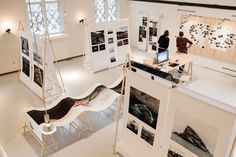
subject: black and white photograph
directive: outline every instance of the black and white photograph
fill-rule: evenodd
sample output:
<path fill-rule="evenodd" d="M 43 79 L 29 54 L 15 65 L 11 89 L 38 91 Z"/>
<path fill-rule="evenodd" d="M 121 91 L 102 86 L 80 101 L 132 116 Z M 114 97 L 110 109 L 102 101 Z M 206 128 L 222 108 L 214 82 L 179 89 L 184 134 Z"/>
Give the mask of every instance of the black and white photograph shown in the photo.
<path fill-rule="evenodd" d="M 139 125 L 135 120 L 129 119 L 128 118 L 127 128 L 137 135 L 139 127 Z"/>
<path fill-rule="evenodd" d="M 112 63 L 117 61 L 116 60 L 115 56 L 114 56 L 110 58 L 110 62 Z"/>
<path fill-rule="evenodd" d="M 149 30 L 149 36 L 152 36 L 157 37 L 157 28 L 154 28 L 150 27 Z"/>
<path fill-rule="evenodd" d="M 141 138 L 147 142 L 151 145 L 155 144 L 154 143 L 155 134 L 151 132 L 143 127 L 142 126 L 141 137 Z"/>
<path fill-rule="evenodd" d="M 117 40 L 120 40 L 128 38 L 128 27 L 126 26 L 124 27 L 120 27 L 117 32 Z"/>
<path fill-rule="evenodd" d="M 148 18 L 147 17 L 143 17 L 142 22 L 142 26 L 146 27 L 147 25 L 147 20 Z"/>
<path fill-rule="evenodd" d="M 108 29 L 107 34 L 113 34 L 113 30 L 112 29 Z"/>
<path fill-rule="evenodd" d="M 139 26 L 139 37 L 142 38 L 146 38 L 146 32 L 145 27 Z"/>
<path fill-rule="evenodd" d="M 22 72 L 28 76 L 29 78 L 30 76 L 30 64 L 29 60 L 25 59 L 27 58 L 22 57 Z"/>
<path fill-rule="evenodd" d="M 92 52 L 97 52 L 98 50 L 98 46 L 92 46 Z"/>
<path fill-rule="evenodd" d="M 137 89 L 133 87 L 131 87 L 130 92 L 129 109 L 129 113 L 136 117 L 151 127 L 155 129 L 156 129 L 158 116 L 160 100 L 157 99 Z"/>
<path fill-rule="evenodd" d="M 158 23 L 157 21 L 150 21 L 150 26 L 148 27 L 151 27 L 156 28 Z"/>
<path fill-rule="evenodd" d="M 35 64 L 34 67 L 34 82 L 40 86 L 41 88 L 43 84 L 43 70 L 37 66 Z"/>
<path fill-rule="evenodd" d="M 155 51 L 157 50 L 157 46 L 156 45 L 152 45 L 152 50 Z"/>
<path fill-rule="evenodd" d="M 25 55 L 29 56 L 29 46 L 28 39 L 27 39 L 23 37 L 21 37 L 21 47 L 22 51 Z"/>
<path fill-rule="evenodd" d="M 122 39 L 121 41 L 117 41 L 117 46 L 119 47 L 123 45 Z"/>
<path fill-rule="evenodd" d="M 40 54 L 42 54 L 42 52 L 38 52 L 41 50 L 38 45 L 36 50 L 36 45 L 35 44 L 31 45 L 33 46 L 33 57 L 34 61 L 42 65 L 43 64 L 42 57 Z"/>
<path fill-rule="evenodd" d="M 105 39 L 104 30 L 100 30 L 102 31 L 91 32 L 91 39 L 92 45 L 95 45 L 105 43 Z"/>
<path fill-rule="evenodd" d="M 128 45 L 129 43 L 128 39 L 124 39 L 123 41 L 123 45 Z"/>
<path fill-rule="evenodd" d="M 110 44 L 114 43 L 113 37 L 109 38 L 108 39 L 108 44 Z"/>
<path fill-rule="evenodd" d="M 101 44 L 103 45 L 99 45 L 99 50 L 102 51 L 106 49 L 105 44 Z"/>
<path fill-rule="evenodd" d="M 174 151 L 170 150 L 168 150 L 168 152 L 167 157 L 183 157 L 183 156 Z"/>

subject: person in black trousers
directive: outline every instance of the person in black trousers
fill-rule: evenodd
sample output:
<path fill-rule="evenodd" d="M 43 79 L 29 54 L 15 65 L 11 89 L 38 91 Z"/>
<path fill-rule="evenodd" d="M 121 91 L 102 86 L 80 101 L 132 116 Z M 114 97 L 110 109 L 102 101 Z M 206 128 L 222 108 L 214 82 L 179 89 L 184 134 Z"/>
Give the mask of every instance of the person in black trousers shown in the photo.
<path fill-rule="evenodd" d="M 165 30 L 164 34 L 159 37 L 158 42 L 159 46 L 158 51 L 158 53 L 164 51 L 168 49 L 169 45 L 169 36 L 168 38 L 169 34 L 169 31 L 167 30 Z"/>

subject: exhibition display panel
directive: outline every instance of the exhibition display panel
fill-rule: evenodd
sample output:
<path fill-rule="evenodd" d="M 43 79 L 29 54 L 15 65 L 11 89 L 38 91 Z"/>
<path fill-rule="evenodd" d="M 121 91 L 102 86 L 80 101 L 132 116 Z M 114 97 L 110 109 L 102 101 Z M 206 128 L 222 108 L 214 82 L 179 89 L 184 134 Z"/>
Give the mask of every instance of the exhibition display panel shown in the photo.
<path fill-rule="evenodd" d="M 89 39 L 87 45 L 88 45 L 88 49 L 85 58 L 86 56 L 85 60 L 91 62 L 92 66 L 92 71 L 95 72 L 114 67 L 118 65 L 122 64 L 125 62 L 126 56 L 127 54 L 131 53 L 130 46 L 130 42 L 129 27 L 129 23 L 127 19 L 120 19 L 122 20 L 117 20 L 115 21 L 91 24 L 88 27 L 88 33 L 87 38 Z"/>
<path fill-rule="evenodd" d="M 187 84 L 175 84 L 172 79 L 167 79 L 161 75 L 155 75 L 155 71 L 159 70 L 131 61 L 131 69 L 126 71 L 126 81 L 123 117 L 121 129 L 117 142 L 116 151 L 123 155 L 129 157 L 155 156 L 172 157 L 170 156 L 183 157 L 228 157 L 230 154 L 236 134 L 236 111 L 229 111 L 227 104 L 222 103 L 200 94 L 192 91 L 187 88 Z"/>

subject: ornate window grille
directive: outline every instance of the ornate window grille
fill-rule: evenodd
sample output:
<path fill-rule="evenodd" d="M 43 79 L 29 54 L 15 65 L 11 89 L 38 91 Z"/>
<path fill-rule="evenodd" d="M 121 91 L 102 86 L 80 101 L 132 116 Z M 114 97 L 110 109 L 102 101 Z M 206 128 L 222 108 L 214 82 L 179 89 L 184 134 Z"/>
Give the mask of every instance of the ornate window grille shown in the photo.
<path fill-rule="evenodd" d="M 55 34 L 62 33 L 63 31 L 63 27 L 62 20 L 60 14 L 60 0 L 28 0 L 28 12 L 29 16 L 30 26 L 32 32 L 34 31 L 35 33 L 40 35 L 44 34 L 45 30 L 45 26 L 46 24 L 49 34 Z"/>
<path fill-rule="evenodd" d="M 96 12 L 96 17 L 95 15 L 96 21 L 96 23 L 101 22 L 115 20 L 117 19 L 117 0 L 95 0 Z"/>

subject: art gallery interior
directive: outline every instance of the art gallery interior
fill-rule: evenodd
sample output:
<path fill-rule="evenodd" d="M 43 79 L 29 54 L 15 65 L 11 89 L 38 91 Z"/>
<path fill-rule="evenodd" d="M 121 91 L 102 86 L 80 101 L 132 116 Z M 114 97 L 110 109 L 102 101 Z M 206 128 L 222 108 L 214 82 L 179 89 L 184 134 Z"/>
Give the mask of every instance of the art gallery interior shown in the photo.
<path fill-rule="evenodd" d="M 38 156 L 71 157 L 117 157 L 121 156 L 131 157 L 236 157 L 236 0 L 199 0 L 195 1 L 187 0 L 0 0 L 0 138 L 0 157 Z M 192 43 L 186 53 L 180 53 L 177 48 L 177 39 L 181 30 Z M 159 51 L 162 47 L 158 44 L 158 40 L 165 30 L 169 31 L 169 41 L 167 50 Z"/>

